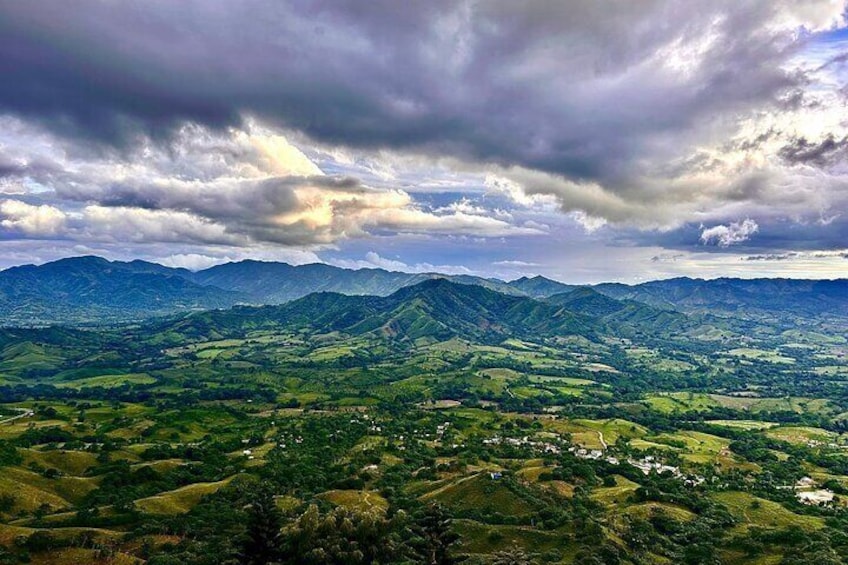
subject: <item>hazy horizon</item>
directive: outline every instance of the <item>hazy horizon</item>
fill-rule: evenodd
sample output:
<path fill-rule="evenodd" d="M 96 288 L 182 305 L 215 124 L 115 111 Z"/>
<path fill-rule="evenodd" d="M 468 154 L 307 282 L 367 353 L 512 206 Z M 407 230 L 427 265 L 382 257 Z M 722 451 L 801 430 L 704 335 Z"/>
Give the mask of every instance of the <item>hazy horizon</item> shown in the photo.
<path fill-rule="evenodd" d="M 356 267 L 335 265 L 331 263 L 321 262 L 292 263 L 284 261 L 276 261 L 269 259 L 258 259 L 246 258 L 218 263 L 206 267 L 192 268 L 169 265 L 157 261 L 138 258 L 132 259 L 111 259 L 96 255 L 72 255 L 52 260 L 36 263 L 23 263 L 0 268 L 0 272 L 19 267 L 36 266 L 36 267 L 69 259 L 96 258 L 112 262 L 120 262 L 127 263 L 135 261 L 143 261 L 171 268 L 184 268 L 192 272 L 196 272 L 227 264 L 236 264 L 246 262 L 277 263 L 289 265 L 295 267 L 313 265 L 323 265 L 352 271 L 361 270 L 379 270 L 409 274 L 426 274 L 452 276 L 452 274 L 438 271 L 415 271 L 374 266 L 360 266 Z M 570 280 L 565 280 L 536 273 L 532 273 L 510 278 L 499 278 L 470 272 L 468 273 L 459 273 L 458 276 L 468 275 L 474 277 L 503 281 L 508 283 L 523 279 L 542 278 L 574 286 L 585 285 L 589 286 L 608 283 L 617 283 L 633 285 L 648 282 L 653 282 L 678 278 L 688 278 L 694 280 L 713 280 L 724 278 L 748 280 L 763 279 L 822 280 L 847 280 L 848 276 L 836 277 L 806 277 L 799 273 L 794 273 L 799 276 L 754 276 L 726 277 L 722 276 L 708 277 L 694 277 L 683 275 L 668 277 L 649 279 L 633 282 L 629 282 L 613 279 L 594 282 L 582 282 Z"/>

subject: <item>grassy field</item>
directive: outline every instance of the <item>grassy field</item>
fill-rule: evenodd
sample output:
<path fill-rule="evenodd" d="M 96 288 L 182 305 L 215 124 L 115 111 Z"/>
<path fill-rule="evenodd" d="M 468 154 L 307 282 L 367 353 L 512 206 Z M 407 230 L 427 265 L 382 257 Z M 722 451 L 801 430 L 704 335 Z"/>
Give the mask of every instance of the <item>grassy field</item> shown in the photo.
<path fill-rule="evenodd" d="M 824 521 L 821 517 L 799 515 L 792 512 L 775 502 L 758 498 L 750 494 L 742 492 L 720 492 L 713 494 L 713 498 L 725 506 L 739 522 L 735 529 L 738 533 L 752 527 L 771 529 L 779 528 L 781 529 L 793 526 L 809 531 L 819 529 L 824 526 Z"/>
<path fill-rule="evenodd" d="M 362 512 L 377 512 L 384 513 L 389 507 L 388 501 L 377 492 L 365 490 L 331 490 L 319 495 L 320 498 L 329 502 L 335 505 L 356 510 Z"/>
<path fill-rule="evenodd" d="M 437 502 L 459 511 L 476 511 L 488 513 L 501 513 L 506 515 L 517 516 L 527 515 L 533 512 L 533 507 L 507 487 L 504 481 L 492 480 L 486 472 L 460 479 L 420 496 L 421 500 Z"/>
<path fill-rule="evenodd" d="M 668 414 L 678 412 L 696 412 L 707 411 L 714 408 L 727 408 L 752 413 L 771 411 L 782 411 L 811 414 L 832 412 L 829 401 L 825 399 L 819 399 L 799 397 L 785 397 L 781 398 L 750 396 L 733 396 L 707 393 L 673 392 L 647 395 L 643 402 L 653 410 Z"/>
<path fill-rule="evenodd" d="M 187 512 L 197 504 L 203 496 L 211 494 L 228 484 L 232 478 L 212 483 L 197 483 L 150 497 L 137 500 L 135 504 L 138 509 L 149 514 L 176 515 Z"/>
<path fill-rule="evenodd" d="M 782 355 L 777 351 L 770 351 L 752 348 L 737 348 L 728 351 L 728 354 L 737 357 L 750 359 L 754 359 L 771 363 L 786 364 L 792 364 L 796 362 L 794 358 Z"/>
<path fill-rule="evenodd" d="M 101 375 L 100 376 L 78 379 L 66 382 L 60 382 L 55 386 L 79 389 L 89 387 L 97 387 L 112 388 L 128 384 L 152 384 L 156 383 L 156 379 L 145 373 Z"/>
<path fill-rule="evenodd" d="M 518 548 L 528 552 L 535 553 L 557 549 L 568 551 L 570 546 L 568 536 L 555 532 L 545 532 L 529 527 L 501 525 L 489 525 L 470 520 L 456 520 L 454 527 L 455 531 L 460 535 L 462 541 L 461 552 L 469 554 L 486 554 Z"/>
<path fill-rule="evenodd" d="M 707 420 L 705 423 L 712 425 L 723 427 L 752 431 L 758 431 L 768 429 L 778 425 L 777 423 L 752 420 Z"/>
<path fill-rule="evenodd" d="M 591 495 L 592 499 L 601 503 L 605 506 L 610 507 L 626 504 L 635 491 L 640 485 L 624 477 L 616 475 L 614 478 L 616 485 L 609 487 L 602 487 L 594 489 Z"/>
<path fill-rule="evenodd" d="M 819 428 L 795 426 L 782 426 L 769 429 L 765 432 L 766 436 L 796 444 L 806 444 L 812 442 L 825 443 L 838 441 L 839 434 Z"/>

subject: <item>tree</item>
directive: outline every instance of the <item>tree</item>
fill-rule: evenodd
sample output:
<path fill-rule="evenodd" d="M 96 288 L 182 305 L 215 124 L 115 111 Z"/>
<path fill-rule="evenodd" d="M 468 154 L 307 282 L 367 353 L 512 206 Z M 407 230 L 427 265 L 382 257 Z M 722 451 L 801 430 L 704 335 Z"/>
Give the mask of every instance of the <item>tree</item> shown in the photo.
<path fill-rule="evenodd" d="M 281 536 L 282 522 L 281 513 L 277 507 L 272 494 L 266 489 L 261 489 L 250 505 L 248 511 L 247 534 L 242 553 L 246 565 L 270 565 L 274 563 L 278 563 L 281 556 Z"/>
<path fill-rule="evenodd" d="M 410 550 L 405 541 L 409 540 L 412 534 L 406 526 L 407 517 L 402 511 L 389 518 L 381 512 L 363 512 L 337 507 L 323 515 L 314 503 L 291 524 L 284 529 L 282 546 L 285 563 L 304 565 L 323 565 L 388 563 L 409 562 Z"/>
<path fill-rule="evenodd" d="M 450 555 L 450 549 L 460 537 L 451 528 L 451 519 L 442 506 L 438 505 L 429 505 L 418 518 L 413 529 L 415 536 L 411 543 L 422 563 L 429 565 L 450 565 L 463 561 L 464 559 Z"/>

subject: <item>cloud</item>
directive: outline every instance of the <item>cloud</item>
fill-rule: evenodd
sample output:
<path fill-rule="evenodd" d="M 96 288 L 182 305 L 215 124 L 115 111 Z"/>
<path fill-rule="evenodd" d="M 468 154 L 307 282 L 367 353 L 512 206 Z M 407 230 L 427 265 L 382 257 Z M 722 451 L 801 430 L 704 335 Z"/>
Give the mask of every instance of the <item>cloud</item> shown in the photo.
<path fill-rule="evenodd" d="M 483 216 L 491 213 L 485 208 L 475 204 L 468 197 L 464 197 L 436 210 L 436 212 L 449 213 L 462 213 L 468 215 L 478 215 Z M 492 213 L 496 215 L 498 214 L 493 211 Z"/>
<path fill-rule="evenodd" d="M 213 250 L 207 247 L 204 253 L 177 253 L 155 258 L 156 262 L 166 266 L 184 268 L 194 271 L 205 269 L 216 265 L 248 259 L 275 261 L 282 261 L 294 265 L 300 265 L 320 262 L 320 258 L 315 253 L 303 250 L 282 248 L 267 249 L 253 249 L 245 252 L 231 249 Z"/>
<path fill-rule="evenodd" d="M 756 255 L 743 256 L 740 260 L 747 261 L 764 261 L 768 262 L 777 261 L 805 261 L 821 259 L 848 258 L 848 250 L 841 249 L 836 250 L 818 251 L 796 252 L 773 253 Z"/>
<path fill-rule="evenodd" d="M 663 253 L 665 254 L 656 255 L 650 258 L 650 261 L 654 263 L 673 263 L 685 257 L 685 255 L 680 253 Z"/>
<path fill-rule="evenodd" d="M 848 235 L 848 167 L 845 160 L 844 35 L 831 33 L 845 22 L 845 3 L 826 0 L 760 0 L 699 3 L 665 0 L 622 3 L 614 10 L 594 0 L 513 2 L 445 0 L 407 4 L 252 0 L 239 3 L 154 0 L 136 3 L 40 1 L 0 3 L 0 195 L 44 210 L 3 215 L 3 238 L 47 237 L 117 253 L 222 257 L 272 249 L 331 250 L 361 239 L 369 246 L 411 234 L 431 238 L 536 238 L 551 247 L 606 241 L 609 245 L 699 247 L 704 254 L 744 240 L 763 254 L 798 249 L 830 249 Z M 751 240 L 739 218 L 757 218 L 758 237 Z"/>
<path fill-rule="evenodd" d="M 392 147 L 510 166 L 515 165 L 605 183 L 626 178 L 644 157 L 668 157 L 675 145 L 692 143 L 689 132 L 708 136 L 715 116 L 731 116 L 768 106 L 804 83 L 804 78 L 781 65 L 804 44 L 805 32 L 827 29 L 842 21 L 843 6 L 827 0 L 791 1 L 714 2 L 707 6 L 664 0 L 652 0 L 609 8 L 590 0 L 556 3 L 540 0 L 518 4 L 504 0 L 481 3 L 438 1 L 399 8 L 383 1 L 354 7 L 352 3 L 278 2 L 255 0 L 236 5 L 191 0 L 177 4 L 159 1 L 118 5 L 87 0 L 73 4 L 52 0 L 36 3 L 5 3 L 0 18 L 0 52 L 4 52 L 4 86 L 0 87 L 0 109 L 42 121 L 58 131 L 115 143 L 127 143 L 140 131 L 159 136 L 187 121 L 218 127 L 238 126 L 248 113 L 334 144 L 375 148 Z"/>
<path fill-rule="evenodd" d="M 715 244 L 721 247 L 726 247 L 747 241 L 751 236 L 759 230 L 758 224 L 754 220 L 746 219 L 741 222 L 734 222 L 727 225 L 718 225 L 708 228 L 703 229 L 700 236 L 701 242 L 705 245 Z"/>
<path fill-rule="evenodd" d="M 0 202 L 0 227 L 5 231 L 14 233 L 16 232 L 28 237 L 47 237 L 57 234 L 65 224 L 66 216 L 61 210 L 49 205 L 32 205 L 19 200 L 5 199 Z"/>
<path fill-rule="evenodd" d="M 470 269 L 461 265 L 436 265 L 425 262 L 416 263 L 411 265 L 399 260 L 384 257 L 373 251 L 369 251 L 365 255 L 364 259 L 360 260 L 338 259 L 331 262 L 339 267 L 356 269 L 369 268 L 378 268 L 393 271 L 412 273 L 436 273 L 460 275 L 473 273 Z"/>
<path fill-rule="evenodd" d="M 241 245 L 247 241 L 228 233 L 225 226 L 185 212 L 166 210 L 150 210 L 138 208 L 92 205 L 85 207 L 78 219 L 79 223 L 73 235 L 86 240 L 103 241 L 116 241 L 142 243 L 191 243 L 221 245 Z"/>
<path fill-rule="evenodd" d="M 742 257 L 741 259 L 745 261 L 785 261 L 793 259 L 801 255 L 795 251 L 790 253 L 777 253 L 754 255 Z"/>
<path fill-rule="evenodd" d="M 781 148 L 779 153 L 781 157 L 791 164 L 809 164 L 821 166 L 828 164 L 840 159 L 844 160 L 848 155 L 845 150 L 848 145 L 848 136 L 837 140 L 831 132 L 819 142 L 811 142 L 804 137 L 795 138 L 788 144 Z"/>
<path fill-rule="evenodd" d="M 197 271 L 209 268 L 219 264 L 231 262 L 233 258 L 227 257 L 218 257 L 195 253 L 179 253 L 170 255 L 159 260 L 162 265 L 174 268 L 183 268 L 194 271 Z"/>
<path fill-rule="evenodd" d="M 16 157 L 27 149 L 52 165 L 26 169 L 23 193 L 27 184 L 40 187 L 39 198 L 51 200 L 52 209 L 65 210 L 74 218 L 64 236 L 145 243 L 178 241 L 245 247 L 268 243 L 289 246 L 326 246 L 348 238 L 367 237 L 373 233 L 420 233 L 490 237 L 541 233 L 539 227 L 516 225 L 508 214 L 499 213 L 489 218 L 486 210 L 472 206 L 465 198 L 432 211 L 415 200 L 409 192 L 393 187 L 374 188 L 351 176 L 327 174 L 284 136 L 252 121 L 245 129 L 234 128 L 221 132 L 197 125 L 185 125 L 169 139 L 140 138 L 133 147 L 118 152 L 73 154 L 74 146 L 15 119 L 0 120 L 16 132 Z M 5 154 L 0 143 L 0 158 Z"/>

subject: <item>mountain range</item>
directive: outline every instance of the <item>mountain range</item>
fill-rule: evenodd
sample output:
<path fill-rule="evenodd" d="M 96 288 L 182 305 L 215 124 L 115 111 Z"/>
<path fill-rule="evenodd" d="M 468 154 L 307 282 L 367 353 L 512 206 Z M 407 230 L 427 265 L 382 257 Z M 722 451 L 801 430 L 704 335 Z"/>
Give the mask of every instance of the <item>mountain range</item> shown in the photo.
<path fill-rule="evenodd" d="M 401 340 L 432 339 L 440 341 L 460 337 L 481 342 L 502 341 L 508 337 L 532 337 L 576 334 L 593 337 L 604 328 L 601 319 L 554 303 L 523 296 L 505 294 L 477 285 L 464 284 L 441 278 L 433 278 L 400 289 L 388 296 L 348 295 L 332 292 L 317 292 L 279 306 L 238 306 L 232 309 L 210 311 L 163 323 L 154 331 L 188 340 L 241 336 L 256 330 L 282 329 L 320 334 L 339 332 L 350 335 L 375 334 L 385 338 Z"/>
<path fill-rule="evenodd" d="M 390 301 L 405 298 L 402 289 L 416 287 L 429 291 L 431 301 L 442 300 L 445 312 L 466 312 L 475 308 L 496 316 L 471 316 L 481 327 L 518 329 L 517 320 L 522 319 L 521 327 L 532 332 L 533 320 L 547 318 L 546 323 L 559 324 L 563 310 L 596 319 L 632 325 L 660 324 L 672 327 L 687 323 L 682 314 L 778 322 L 783 318 L 848 320 L 848 280 L 726 279 L 709 280 L 678 278 L 631 285 L 608 283 L 590 287 L 570 285 L 539 276 L 509 281 L 465 275 L 396 272 L 379 269 L 345 269 L 324 264 L 293 266 L 285 263 L 250 261 L 228 263 L 195 272 L 142 261 L 123 262 L 88 256 L 65 259 L 38 266 L 27 265 L 0 271 L 0 326 L 31 326 L 55 324 L 79 325 L 128 322 L 195 311 L 226 309 L 238 305 L 284 305 L 317 293 L 312 320 L 327 319 L 330 326 L 358 319 L 356 312 L 377 311 L 388 313 L 379 323 L 389 331 L 418 332 L 407 324 L 412 317 L 430 329 L 462 323 L 431 316 L 430 322 L 409 313 L 428 314 L 424 304 L 401 306 Z M 461 285 L 484 289 L 485 294 L 459 295 Z M 440 298 L 439 293 L 448 289 L 441 281 L 450 281 L 452 292 Z M 351 297 L 368 297 L 362 300 L 347 300 Z M 568 324 L 583 323 L 570 318 Z M 305 302 L 297 306 L 309 310 Z"/>

